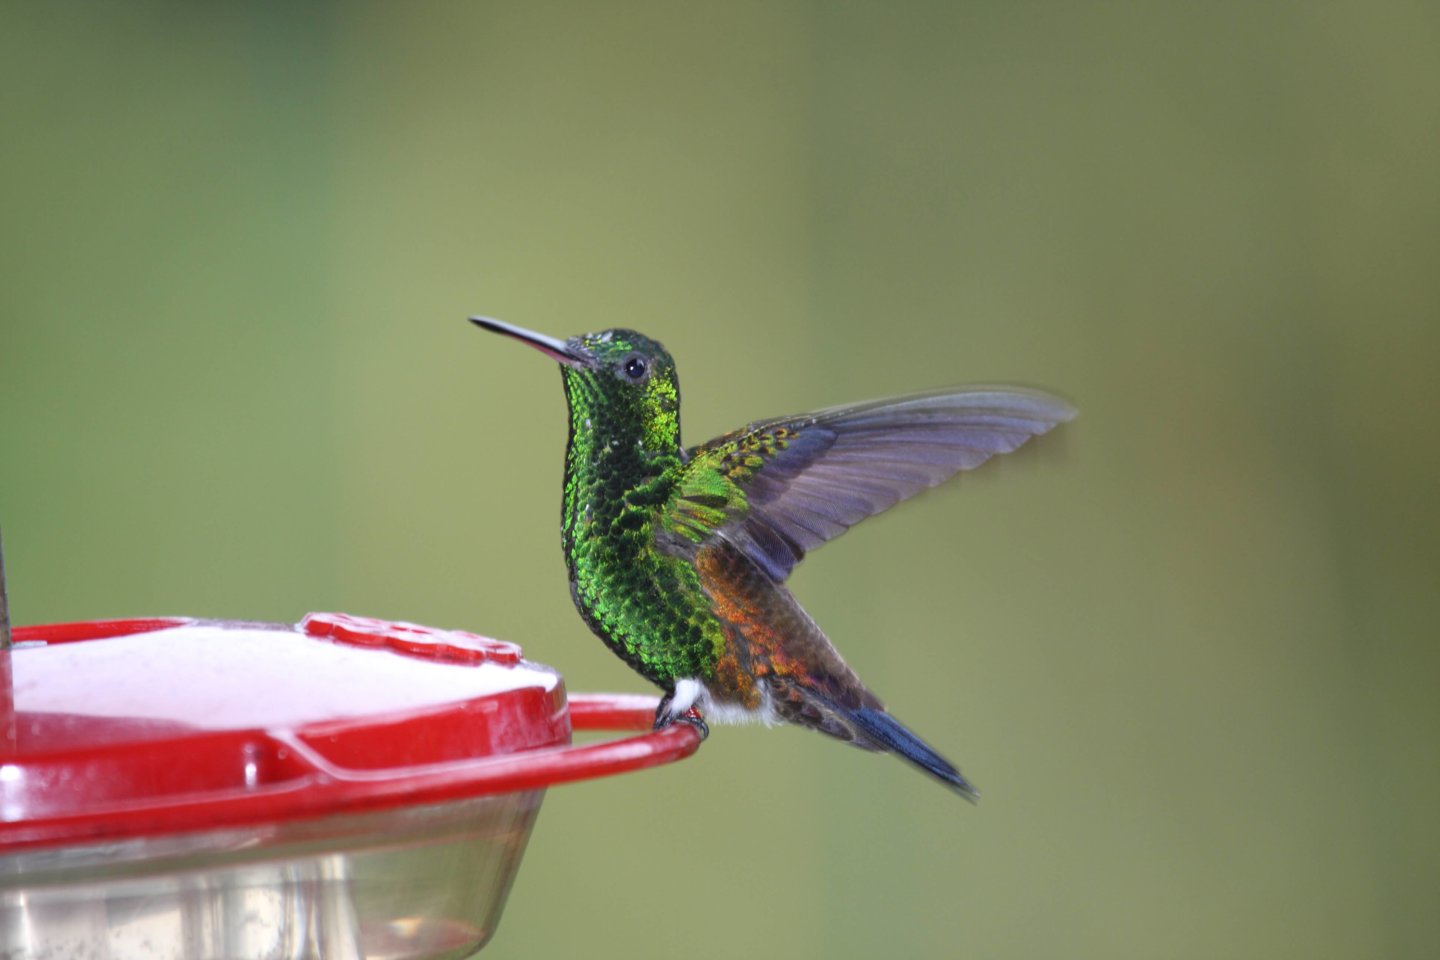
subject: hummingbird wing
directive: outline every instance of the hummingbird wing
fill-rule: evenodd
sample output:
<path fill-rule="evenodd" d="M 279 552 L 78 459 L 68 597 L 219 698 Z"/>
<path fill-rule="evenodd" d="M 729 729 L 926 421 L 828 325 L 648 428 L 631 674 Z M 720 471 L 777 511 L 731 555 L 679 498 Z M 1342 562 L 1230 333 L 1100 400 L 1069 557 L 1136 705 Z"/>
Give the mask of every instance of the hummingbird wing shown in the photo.
<path fill-rule="evenodd" d="M 737 546 L 778 582 L 784 581 L 807 552 L 836 537 L 855 524 L 996 455 L 1011 452 L 1027 440 L 1076 415 L 1072 407 L 1047 393 L 1012 387 L 973 387 L 948 389 L 825 409 L 807 414 L 761 421 L 691 449 L 664 510 L 662 527 L 668 535 L 696 547 L 718 535 Z"/>

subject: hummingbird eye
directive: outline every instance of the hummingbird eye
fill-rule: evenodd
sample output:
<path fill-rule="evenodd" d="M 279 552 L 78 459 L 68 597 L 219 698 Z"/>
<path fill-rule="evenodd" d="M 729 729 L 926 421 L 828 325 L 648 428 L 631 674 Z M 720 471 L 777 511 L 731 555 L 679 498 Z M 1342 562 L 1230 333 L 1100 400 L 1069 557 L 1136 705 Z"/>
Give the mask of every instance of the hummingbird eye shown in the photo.
<path fill-rule="evenodd" d="M 648 367 L 643 357 L 633 354 L 622 361 L 622 369 L 625 376 L 632 381 L 638 382 L 644 379 L 648 372 Z"/>

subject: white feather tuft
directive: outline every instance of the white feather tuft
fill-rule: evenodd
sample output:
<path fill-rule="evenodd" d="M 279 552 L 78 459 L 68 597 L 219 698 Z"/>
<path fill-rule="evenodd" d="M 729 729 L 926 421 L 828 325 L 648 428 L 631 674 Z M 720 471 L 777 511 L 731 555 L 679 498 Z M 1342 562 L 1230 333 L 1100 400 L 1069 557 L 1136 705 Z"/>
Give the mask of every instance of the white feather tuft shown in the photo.
<path fill-rule="evenodd" d="M 676 682 L 674 695 L 668 707 L 668 714 L 673 719 L 683 715 L 702 698 L 706 695 L 705 687 L 698 679 L 683 679 Z"/>
<path fill-rule="evenodd" d="M 696 707 L 707 722 L 730 725 L 756 723 L 773 726 L 782 722 L 774 710 L 769 693 L 761 687 L 762 699 L 759 707 L 752 709 L 736 703 L 717 701 L 699 680 L 693 679 L 678 680 L 675 686 L 675 694 L 669 706 L 668 714 L 672 719 L 680 717 L 692 707 Z"/>

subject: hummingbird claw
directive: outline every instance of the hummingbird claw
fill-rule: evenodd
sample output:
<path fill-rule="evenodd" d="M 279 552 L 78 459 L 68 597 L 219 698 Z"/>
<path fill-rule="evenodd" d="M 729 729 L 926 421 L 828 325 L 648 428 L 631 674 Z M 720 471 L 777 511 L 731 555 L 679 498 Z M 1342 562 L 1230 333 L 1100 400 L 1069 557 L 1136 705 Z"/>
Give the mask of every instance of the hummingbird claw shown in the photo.
<path fill-rule="evenodd" d="M 673 691 L 665 694 L 659 701 L 655 714 L 652 730 L 658 731 L 673 722 L 669 709 L 674 697 Z"/>
<path fill-rule="evenodd" d="M 696 708 L 691 708 L 679 716 L 672 715 L 669 708 L 673 699 L 673 695 L 668 694 L 661 699 L 656 712 L 652 729 L 658 731 L 678 722 L 686 724 L 697 730 L 703 742 L 709 735 L 709 728 Z"/>
<path fill-rule="evenodd" d="M 680 717 L 676 718 L 674 722 L 684 723 L 691 726 L 696 729 L 700 736 L 702 742 L 709 737 L 709 727 L 696 709 L 692 708 Z"/>

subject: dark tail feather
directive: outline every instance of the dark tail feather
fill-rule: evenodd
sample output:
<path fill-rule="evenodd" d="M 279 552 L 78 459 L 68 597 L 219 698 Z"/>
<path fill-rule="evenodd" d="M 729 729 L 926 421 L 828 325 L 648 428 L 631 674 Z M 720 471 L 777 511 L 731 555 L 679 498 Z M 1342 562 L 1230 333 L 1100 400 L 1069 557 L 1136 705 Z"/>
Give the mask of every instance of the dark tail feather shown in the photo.
<path fill-rule="evenodd" d="M 897 720 L 884 711 L 866 708 L 845 712 L 860 731 L 881 748 L 895 753 L 943 783 L 972 803 L 978 802 L 979 792 L 961 774 L 957 768 Z"/>

